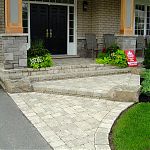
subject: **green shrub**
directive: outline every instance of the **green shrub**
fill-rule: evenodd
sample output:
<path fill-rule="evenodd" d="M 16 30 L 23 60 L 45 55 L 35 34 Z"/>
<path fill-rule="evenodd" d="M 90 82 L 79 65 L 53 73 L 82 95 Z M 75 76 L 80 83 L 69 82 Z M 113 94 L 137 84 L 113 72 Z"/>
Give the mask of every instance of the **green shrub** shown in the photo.
<path fill-rule="evenodd" d="M 150 79 L 150 70 L 148 69 L 147 69 L 141 73 L 140 76 L 144 78 L 145 79 Z"/>
<path fill-rule="evenodd" d="M 31 57 L 33 58 L 28 58 L 28 67 L 35 68 L 33 69 L 44 68 L 53 66 L 53 63 L 52 58 L 50 54 L 47 54 L 43 56 Z"/>
<path fill-rule="evenodd" d="M 107 53 L 99 52 L 97 58 L 102 58 L 103 60 L 103 58 L 108 56 L 108 54 Z"/>
<path fill-rule="evenodd" d="M 34 49 L 30 48 L 27 52 L 27 56 L 31 58 L 34 57 L 41 56 L 45 56 L 43 55 L 49 54 L 49 50 L 41 48 Z"/>
<path fill-rule="evenodd" d="M 150 96 L 150 69 L 149 71 L 148 69 L 144 71 L 139 75 L 144 78 L 144 80 L 141 84 L 141 93 L 145 94 Z"/>
<path fill-rule="evenodd" d="M 27 51 L 28 61 L 28 67 L 34 68 L 35 69 L 42 68 L 51 67 L 53 64 L 52 58 L 50 52 L 49 54 L 49 50 L 45 49 L 44 46 L 44 42 L 41 40 L 37 40 L 33 42 L 32 41 L 31 48 Z"/>
<path fill-rule="evenodd" d="M 44 41 L 40 39 L 38 40 L 32 41 L 31 44 L 31 49 L 39 49 L 37 48 L 41 49 L 44 49 Z"/>
<path fill-rule="evenodd" d="M 37 41 L 33 41 L 31 44 L 31 48 L 27 51 L 27 56 L 31 58 L 33 57 L 42 56 L 46 55 L 46 54 L 50 53 L 49 50 L 48 50 L 44 48 L 44 44 L 43 40 L 35 40 Z"/>
<path fill-rule="evenodd" d="M 102 54 L 98 56 L 100 57 L 96 59 L 96 63 L 101 64 L 109 64 L 117 66 L 124 68 L 127 67 L 127 62 L 125 54 L 123 50 L 117 49 L 119 50 L 116 50 L 112 53 L 109 55 L 108 53 L 104 55 L 103 56 Z"/>
<path fill-rule="evenodd" d="M 110 55 L 110 57 L 112 53 L 114 53 L 119 49 L 120 49 L 118 45 L 114 43 L 115 44 L 113 44 L 109 47 L 106 49 L 106 53 Z"/>
<path fill-rule="evenodd" d="M 148 47 L 145 51 L 144 54 L 144 60 L 143 65 L 144 63 L 145 68 L 150 69 L 150 44 L 149 42 Z"/>
<path fill-rule="evenodd" d="M 146 78 L 148 79 L 145 79 L 142 83 L 141 89 L 141 93 L 143 93 L 150 96 L 150 79 Z"/>
<path fill-rule="evenodd" d="M 126 55 L 125 54 L 123 50 L 119 50 L 119 48 L 117 51 L 111 54 L 111 62 L 109 62 L 113 65 L 114 65 L 124 68 L 128 66 L 127 63 Z"/>
<path fill-rule="evenodd" d="M 96 63 L 101 64 L 110 64 L 111 59 L 108 55 L 108 57 L 105 57 L 96 59 Z"/>

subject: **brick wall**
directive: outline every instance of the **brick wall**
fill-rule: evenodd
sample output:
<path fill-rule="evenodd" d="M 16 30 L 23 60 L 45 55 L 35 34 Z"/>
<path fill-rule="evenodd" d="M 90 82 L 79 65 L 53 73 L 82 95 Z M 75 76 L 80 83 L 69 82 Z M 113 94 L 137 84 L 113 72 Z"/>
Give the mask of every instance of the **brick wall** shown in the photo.
<path fill-rule="evenodd" d="M 120 25 L 120 20 L 121 4 L 121 0 L 92 0 L 92 19 L 92 32 L 96 34 L 98 39 L 98 43 L 101 43 L 101 47 L 103 43 L 103 34 L 118 33 L 119 33 Z"/>
<path fill-rule="evenodd" d="M 0 0 L 0 33 L 4 33 L 4 0 Z"/>
<path fill-rule="evenodd" d="M 88 10 L 87 12 L 83 12 L 82 7 L 83 0 L 78 0 L 77 10 L 78 12 L 77 18 L 78 20 L 77 25 L 78 41 L 78 51 L 82 51 L 80 49 L 82 49 L 83 45 L 83 40 L 85 36 L 85 33 L 91 33 L 91 32 L 96 34 L 98 41 L 99 45 L 100 43 L 100 48 L 104 47 L 103 46 L 103 34 L 118 33 L 119 33 L 120 21 L 120 11 L 121 0 L 88 0 Z"/>
<path fill-rule="evenodd" d="M 78 39 L 81 39 L 85 37 L 85 33 L 91 33 L 92 31 L 92 0 L 87 0 L 88 4 L 88 11 L 86 12 L 83 11 L 83 0 L 77 0 L 77 13 L 78 11 L 77 16 L 77 29 Z"/>

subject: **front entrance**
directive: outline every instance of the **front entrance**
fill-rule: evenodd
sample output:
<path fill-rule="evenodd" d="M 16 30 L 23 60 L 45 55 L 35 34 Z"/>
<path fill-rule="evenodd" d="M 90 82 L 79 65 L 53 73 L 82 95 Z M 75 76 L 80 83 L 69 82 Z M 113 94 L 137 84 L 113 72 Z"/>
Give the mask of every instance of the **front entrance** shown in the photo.
<path fill-rule="evenodd" d="M 52 5 L 40 4 L 30 4 L 30 12 L 31 16 L 30 20 L 31 36 L 31 41 L 40 40 L 41 40 L 44 42 L 45 48 L 47 48 L 50 52 L 52 54 L 67 54 L 67 6 Z"/>

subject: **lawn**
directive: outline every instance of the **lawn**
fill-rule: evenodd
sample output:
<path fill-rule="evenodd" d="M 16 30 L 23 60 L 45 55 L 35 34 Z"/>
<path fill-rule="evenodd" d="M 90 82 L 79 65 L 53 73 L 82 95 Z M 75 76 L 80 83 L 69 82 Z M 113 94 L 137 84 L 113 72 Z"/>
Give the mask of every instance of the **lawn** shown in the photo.
<path fill-rule="evenodd" d="M 120 117 L 117 121 L 112 130 L 112 139 L 115 150 L 150 150 L 150 103 L 139 103 L 130 108 L 120 116 Z"/>

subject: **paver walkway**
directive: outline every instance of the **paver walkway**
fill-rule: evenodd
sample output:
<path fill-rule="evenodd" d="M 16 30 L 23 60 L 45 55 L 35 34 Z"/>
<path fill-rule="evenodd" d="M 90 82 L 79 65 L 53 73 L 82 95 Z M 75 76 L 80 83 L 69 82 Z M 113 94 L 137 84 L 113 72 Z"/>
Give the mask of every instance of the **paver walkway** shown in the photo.
<path fill-rule="evenodd" d="M 26 116 L 34 125 L 38 129 L 41 134 L 47 141 L 55 150 L 110 150 L 108 139 L 108 134 L 114 121 L 122 111 L 133 103 L 118 102 L 110 101 L 103 99 L 93 99 L 80 97 L 70 96 L 57 95 L 53 94 L 31 93 L 23 93 L 21 94 L 9 94 L 14 100 L 22 111 Z"/>

